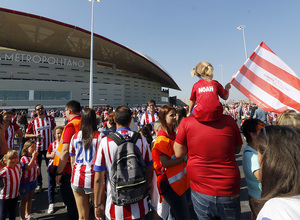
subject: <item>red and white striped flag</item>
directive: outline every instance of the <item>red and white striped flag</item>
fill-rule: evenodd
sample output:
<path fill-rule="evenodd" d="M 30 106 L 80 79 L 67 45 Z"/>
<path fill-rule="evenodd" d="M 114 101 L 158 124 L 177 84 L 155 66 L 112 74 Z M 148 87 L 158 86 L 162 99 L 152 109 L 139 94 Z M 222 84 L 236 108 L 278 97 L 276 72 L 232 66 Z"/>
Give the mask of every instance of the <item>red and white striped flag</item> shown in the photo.
<path fill-rule="evenodd" d="M 263 109 L 267 111 L 276 112 L 280 113 L 287 109 L 293 109 L 300 112 L 300 80 L 296 74 L 262 41 L 238 72 L 234 75 L 231 81 L 232 84 L 247 97 Z"/>

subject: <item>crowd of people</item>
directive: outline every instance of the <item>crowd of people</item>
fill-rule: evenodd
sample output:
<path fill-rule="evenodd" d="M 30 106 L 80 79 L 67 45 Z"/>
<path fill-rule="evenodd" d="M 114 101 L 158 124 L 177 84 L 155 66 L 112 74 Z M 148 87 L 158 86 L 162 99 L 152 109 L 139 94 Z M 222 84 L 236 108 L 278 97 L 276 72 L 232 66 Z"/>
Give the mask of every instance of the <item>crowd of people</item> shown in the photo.
<path fill-rule="evenodd" d="M 12 109 L 1 112 L 0 135 L 0 153 L 1 157 L 0 184 L 0 219 L 15 219 L 19 199 L 19 219 L 35 219 L 31 213 L 32 201 L 35 192 L 40 193 L 43 189 L 43 178 L 40 170 L 44 159 L 48 174 L 48 214 L 54 213 L 55 203 L 55 187 L 59 185 L 63 201 L 66 207 L 69 219 L 89 219 L 92 214 L 95 219 L 150 219 L 150 210 L 152 219 L 241 219 L 240 192 L 240 173 L 235 157 L 241 150 L 243 144 L 241 131 L 247 143 L 243 153 L 243 168 L 248 188 L 249 202 L 253 219 L 300 219 L 300 148 L 299 144 L 300 132 L 300 114 L 293 110 L 287 110 L 279 115 L 265 111 L 254 104 L 240 103 L 229 105 L 222 105 L 219 101 L 219 96 L 225 100 L 229 97 L 230 83 L 223 88 L 218 82 L 213 80 L 213 66 L 207 62 L 200 62 L 192 71 L 192 76 L 197 75 L 200 79 L 192 89 L 189 108 L 166 105 L 157 108 L 155 100 L 148 100 L 146 107 L 134 108 L 123 106 L 91 109 L 82 107 L 78 101 L 72 100 L 66 103 L 64 111 L 53 111 L 49 115 L 42 104 L 36 105 L 33 118 L 27 124 L 27 116 L 22 111 L 17 117 Z M 59 112 L 65 119 L 65 126 L 57 126 L 54 117 Z"/>

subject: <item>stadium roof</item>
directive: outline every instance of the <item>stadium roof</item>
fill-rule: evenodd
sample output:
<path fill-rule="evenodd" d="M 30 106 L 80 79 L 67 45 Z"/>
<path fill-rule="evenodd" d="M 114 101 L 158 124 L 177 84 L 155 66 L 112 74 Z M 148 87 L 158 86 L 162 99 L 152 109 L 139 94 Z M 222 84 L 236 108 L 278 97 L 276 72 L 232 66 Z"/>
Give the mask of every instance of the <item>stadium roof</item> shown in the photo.
<path fill-rule="evenodd" d="M 91 32 L 75 26 L 47 18 L 35 15 L 3 8 L 0 8 L 0 47 L 4 47 L 23 51 L 44 53 L 68 56 L 89 59 L 90 57 L 90 36 Z M 145 55 L 97 34 L 94 34 L 94 60 L 116 64 L 116 68 L 126 71 L 150 77 L 165 87 L 180 90 L 179 86 L 176 83 L 163 67 L 158 64 L 155 60 Z"/>

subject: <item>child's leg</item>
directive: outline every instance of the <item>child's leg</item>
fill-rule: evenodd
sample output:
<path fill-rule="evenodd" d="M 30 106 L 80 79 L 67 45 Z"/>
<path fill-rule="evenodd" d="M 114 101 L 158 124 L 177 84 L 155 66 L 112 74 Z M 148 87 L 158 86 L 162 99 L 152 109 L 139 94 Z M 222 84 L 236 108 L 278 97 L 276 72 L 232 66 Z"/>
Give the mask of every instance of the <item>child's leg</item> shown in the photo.
<path fill-rule="evenodd" d="M 20 219 L 25 219 L 25 208 L 28 200 L 29 194 L 30 193 L 22 195 L 21 194 L 21 199 L 19 207 L 19 211 Z"/>
<path fill-rule="evenodd" d="M 48 176 L 48 204 L 54 203 L 55 193 L 56 182 L 55 177 L 55 173 L 53 173 L 49 171 Z"/>
<path fill-rule="evenodd" d="M 25 215 L 26 217 L 30 215 L 31 213 L 32 199 L 35 190 L 31 190 L 29 194 L 28 195 L 28 199 L 26 203 Z"/>

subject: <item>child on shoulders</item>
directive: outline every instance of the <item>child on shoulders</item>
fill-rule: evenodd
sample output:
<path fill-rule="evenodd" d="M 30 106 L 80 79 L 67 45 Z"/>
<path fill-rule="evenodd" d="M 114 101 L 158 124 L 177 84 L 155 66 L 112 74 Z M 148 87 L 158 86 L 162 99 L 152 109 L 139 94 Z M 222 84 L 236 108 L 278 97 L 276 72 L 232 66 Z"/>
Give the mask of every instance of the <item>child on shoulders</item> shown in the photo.
<path fill-rule="evenodd" d="M 199 121 L 214 121 L 218 120 L 222 117 L 223 111 L 223 107 L 219 100 L 218 96 L 225 100 L 227 100 L 229 96 L 229 91 L 231 87 L 230 83 L 227 84 L 224 89 L 220 83 L 213 79 L 213 73 L 214 67 L 208 62 L 199 62 L 196 67 L 191 70 L 191 74 L 194 78 L 195 75 L 201 79 L 194 84 L 191 94 L 189 108 L 189 114 L 192 114 Z"/>

